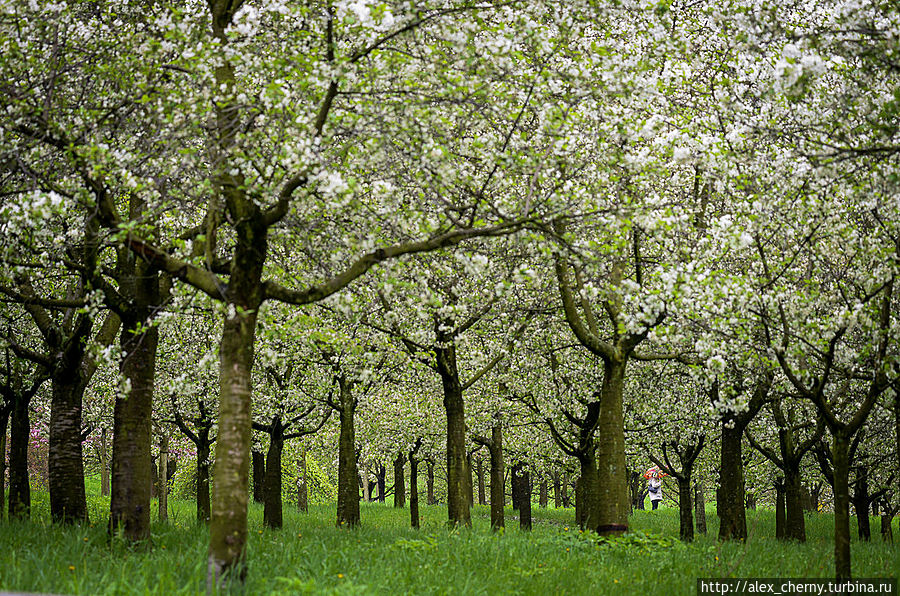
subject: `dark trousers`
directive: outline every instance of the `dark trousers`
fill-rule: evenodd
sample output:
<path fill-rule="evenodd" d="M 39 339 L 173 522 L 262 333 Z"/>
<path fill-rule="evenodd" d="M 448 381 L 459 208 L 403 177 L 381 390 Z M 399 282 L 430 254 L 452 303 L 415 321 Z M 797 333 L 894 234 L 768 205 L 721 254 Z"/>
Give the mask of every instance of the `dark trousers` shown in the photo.
<path fill-rule="evenodd" d="M 661 502 L 658 500 L 651 500 L 652 506 L 652 510 L 657 510 L 659 502 Z"/>

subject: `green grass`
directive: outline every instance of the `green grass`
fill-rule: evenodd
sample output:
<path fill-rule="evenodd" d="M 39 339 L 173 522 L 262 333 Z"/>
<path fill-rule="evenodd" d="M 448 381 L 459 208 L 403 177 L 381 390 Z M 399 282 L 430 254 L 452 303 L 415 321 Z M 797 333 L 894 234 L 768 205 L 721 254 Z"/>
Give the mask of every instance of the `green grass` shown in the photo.
<path fill-rule="evenodd" d="M 637 511 L 631 521 L 632 535 L 608 542 L 572 528 L 573 510 L 535 509 L 535 531 L 519 533 L 516 521 L 508 518 L 509 529 L 501 534 L 490 532 L 488 507 L 474 507 L 472 530 L 447 529 L 445 507 L 422 507 L 422 529 L 410 530 L 408 510 L 363 503 L 361 527 L 352 530 L 334 528 L 335 507 L 319 506 L 302 515 L 289 505 L 285 507 L 285 529 L 278 531 L 263 530 L 261 506 L 252 505 L 249 518 L 248 575 L 244 588 L 230 591 L 247 594 L 602 594 L 607 593 L 694 594 L 696 577 L 826 577 L 832 573 L 831 517 L 822 513 L 807 517 L 810 540 L 805 544 L 782 544 L 769 537 L 775 532 L 771 511 L 748 511 L 748 543 L 718 543 L 714 538 L 716 516 L 710 509 L 710 534 L 687 546 L 678 541 L 677 510 Z M 169 524 L 153 523 L 151 549 L 132 550 L 119 540 L 109 540 L 104 526 L 106 501 L 96 496 L 96 488 L 90 482 L 92 526 L 57 527 L 48 522 L 46 493 L 35 492 L 32 520 L 0 522 L 0 590 L 74 594 L 195 594 L 204 591 L 208 532 L 194 523 L 194 503 L 174 502 Z M 853 542 L 853 570 L 856 577 L 897 577 L 900 566 L 900 548 L 882 543 L 879 535 L 869 544 Z"/>

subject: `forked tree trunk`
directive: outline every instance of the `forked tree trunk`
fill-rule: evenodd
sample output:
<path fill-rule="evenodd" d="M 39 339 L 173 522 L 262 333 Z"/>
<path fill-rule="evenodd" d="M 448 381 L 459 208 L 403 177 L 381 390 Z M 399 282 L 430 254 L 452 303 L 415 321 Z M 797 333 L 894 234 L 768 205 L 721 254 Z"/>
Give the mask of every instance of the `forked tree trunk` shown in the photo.
<path fill-rule="evenodd" d="M 30 425 L 28 403 L 21 399 L 16 399 L 13 405 L 10 433 L 9 468 L 9 493 L 8 510 L 9 518 L 28 518 L 30 514 L 30 487 L 28 461 L 28 450 L 30 438 Z M 0 454 L 0 458 L 6 458 L 5 452 Z"/>
<path fill-rule="evenodd" d="M 120 344 L 125 355 L 120 367 L 121 375 L 131 383 L 128 395 L 117 395 L 114 409 L 110 511 L 110 532 L 121 532 L 125 539 L 131 542 L 140 542 L 150 538 L 150 516 L 152 473 L 153 462 L 151 455 L 151 423 L 153 394 L 155 386 L 155 366 L 158 341 L 158 326 L 146 326 L 146 318 L 136 313 L 122 318 Z M 146 292 L 158 293 L 158 288 L 148 288 Z M 160 488 L 166 479 L 160 476 Z M 146 314 L 146 310 L 137 309 L 138 313 Z M 154 275 L 153 282 L 159 282 Z"/>
<path fill-rule="evenodd" d="M 283 525 L 282 476 L 282 457 L 284 442 L 284 434 L 279 421 L 275 426 L 270 434 L 269 447 L 266 456 L 264 490 L 264 526 L 273 529 L 280 529 Z"/>
<path fill-rule="evenodd" d="M 720 459 L 720 484 L 717 494 L 717 514 L 720 519 L 719 540 L 746 540 L 747 535 L 745 510 L 744 505 L 744 486 L 742 452 L 742 442 L 743 428 L 736 424 L 731 429 L 723 420 L 722 427 L 722 437 Z"/>
<path fill-rule="evenodd" d="M 168 437 L 164 430 L 161 429 L 160 448 L 160 457 L 159 470 L 160 484 L 158 506 L 158 518 L 160 522 L 168 522 L 168 470 L 169 466 L 168 455 Z"/>
<path fill-rule="evenodd" d="M 356 402 L 352 392 L 352 384 L 341 377 L 339 381 L 340 395 L 340 418 L 338 488 L 337 519 L 335 524 L 339 527 L 348 526 L 357 526 L 360 522 L 359 490 L 357 478 L 359 474 L 355 451 L 355 431 L 354 422 Z"/>

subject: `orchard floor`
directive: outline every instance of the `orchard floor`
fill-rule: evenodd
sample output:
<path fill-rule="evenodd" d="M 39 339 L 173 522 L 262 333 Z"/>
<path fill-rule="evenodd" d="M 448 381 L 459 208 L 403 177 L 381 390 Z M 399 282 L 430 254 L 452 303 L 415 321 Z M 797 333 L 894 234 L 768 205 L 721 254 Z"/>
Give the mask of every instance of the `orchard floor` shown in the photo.
<path fill-rule="evenodd" d="M 633 533 L 614 541 L 598 540 L 571 527 L 572 509 L 534 509 L 535 527 L 529 534 L 518 531 L 516 521 L 509 519 L 505 533 L 490 532 L 487 507 L 475 506 L 472 530 L 451 530 L 446 527 L 446 509 L 439 506 L 422 507 L 422 527 L 417 532 L 409 528 L 409 510 L 363 503 L 361 527 L 352 530 L 334 528 L 334 506 L 314 506 L 305 514 L 286 504 L 284 529 L 275 532 L 262 528 L 262 506 L 251 506 L 247 580 L 242 588 L 232 588 L 227 592 L 243 594 L 640 594 L 670 596 L 696 593 L 696 577 L 827 577 L 833 573 L 832 516 L 822 513 L 807 516 L 808 543 L 787 544 L 774 541 L 774 515 L 770 510 L 748 511 L 749 540 L 745 543 L 717 543 L 714 510 L 709 510 L 710 533 L 687 546 L 678 541 L 677 510 L 637 511 L 630 521 Z M 204 592 L 208 530 L 195 524 L 192 502 L 174 502 L 168 524 L 153 523 L 151 549 L 133 550 L 107 536 L 104 524 L 106 503 L 98 497 L 91 497 L 91 525 L 65 528 L 49 525 L 47 495 L 38 491 L 33 496 L 33 516 L 29 522 L 0 521 L 0 591 L 75 594 L 195 594 Z M 900 545 L 885 545 L 877 534 L 871 543 L 852 543 L 854 577 L 894 577 L 900 576 Z"/>

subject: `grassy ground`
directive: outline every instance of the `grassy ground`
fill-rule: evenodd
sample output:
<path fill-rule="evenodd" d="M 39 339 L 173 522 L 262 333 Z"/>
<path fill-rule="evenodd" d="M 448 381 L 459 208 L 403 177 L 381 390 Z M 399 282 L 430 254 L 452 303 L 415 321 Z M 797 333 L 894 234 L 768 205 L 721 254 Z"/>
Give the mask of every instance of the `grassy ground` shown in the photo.
<path fill-rule="evenodd" d="M 610 543 L 572 529 L 573 510 L 535 510 L 535 530 L 521 534 L 512 519 L 505 534 L 490 532 L 487 507 L 475 507 L 472 530 L 447 529 L 445 507 L 422 507 L 422 529 L 410 530 L 408 509 L 396 510 L 386 505 L 362 504 L 362 527 L 351 530 L 333 527 L 334 507 L 314 507 L 305 515 L 286 505 L 283 531 L 263 530 L 261 506 L 254 505 L 250 510 L 247 580 L 243 588 L 232 592 L 250 594 L 649 594 L 658 595 L 695 594 L 696 577 L 825 577 L 832 573 L 831 515 L 820 514 L 807 517 L 809 540 L 806 544 L 785 544 L 775 541 L 773 513 L 766 511 L 748 512 L 749 539 L 746 544 L 720 544 L 714 539 L 715 515 L 709 515 L 710 533 L 689 546 L 678 542 L 677 510 L 637 511 L 630 522 L 634 533 Z M 152 550 L 132 550 L 117 540 L 110 541 L 103 526 L 106 503 L 96 495 L 91 497 L 92 526 L 65 528 L 49 525 L 47 495 L 37 492 L 31 522 L 0 522 L 0 590 L 68 594 L 193 594 L 204 591 L 208 532 L 194 523 L 193 503 L 175 502 L 169 524 L 153 524 Z M 855 577 L 897 577 L 900 571 L 900 547 L 884 544 L 877 535 L 871 544 L 853 542 L 853 569 Z"/>

